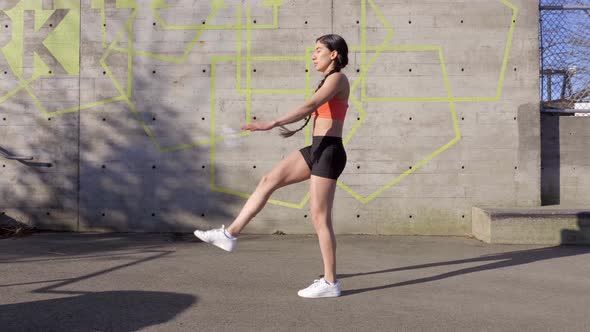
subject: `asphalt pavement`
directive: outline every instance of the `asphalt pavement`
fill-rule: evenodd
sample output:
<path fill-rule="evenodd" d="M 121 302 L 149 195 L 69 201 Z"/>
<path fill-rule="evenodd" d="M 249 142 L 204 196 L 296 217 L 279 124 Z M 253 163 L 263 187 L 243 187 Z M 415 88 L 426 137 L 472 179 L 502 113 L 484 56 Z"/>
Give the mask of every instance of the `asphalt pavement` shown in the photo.
<path fill-rule="evenodd" d="M 323 272 L 317 237 L 300 235 L 246 235 L 239 238 L 237 252 L 227 253 L 199 241 L 190 234 L 114 234 L 38 233 L 29 236 L 0 239 L 0 331 L 351 331 L 590 331 L 590 246 L 570 246 L 490 245 L 470 238 L 410 236 L 338 236 L 338 275 L 344 291 L 341 297 L 328 299 L 305 299 L 297 297 L 297 290 L 307 286 Z"/>

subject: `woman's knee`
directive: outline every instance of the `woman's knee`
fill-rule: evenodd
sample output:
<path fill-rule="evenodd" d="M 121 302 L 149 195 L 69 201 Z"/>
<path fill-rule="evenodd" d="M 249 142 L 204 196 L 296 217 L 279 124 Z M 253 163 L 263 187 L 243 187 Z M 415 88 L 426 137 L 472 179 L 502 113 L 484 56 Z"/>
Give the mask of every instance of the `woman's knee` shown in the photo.
<path fill-rule="evenodd" d="M 280 180 L 276 175 L 271 172 L 269 172 L 264 175 L 261 179 L 258 186 L 264 190 L 273 191 L 279 187 L 280 185 Z"/>

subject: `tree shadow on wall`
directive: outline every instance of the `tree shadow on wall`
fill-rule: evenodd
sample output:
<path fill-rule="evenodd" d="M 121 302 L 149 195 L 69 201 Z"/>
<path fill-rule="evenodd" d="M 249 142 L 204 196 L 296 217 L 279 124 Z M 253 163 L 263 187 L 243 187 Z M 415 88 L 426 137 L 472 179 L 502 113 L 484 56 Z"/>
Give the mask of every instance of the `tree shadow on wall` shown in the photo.
<path fill-rule="evenodd" d="M 189 126 L 181 122 L 186 116 L 180 117 L 180 112 L 191 112 L 191 110 L 180 110 L 160 102 L 157 93 L 164 95 L 172 92 L 159 89 L 149 102 L 137 102 L 135 113 L 123 102 L 111 103 L 47 118 L 32 112 L 26 116 L 38 117 L 34 126 L 24 129 L 13 140 L 0 143 L 0 147 L 16 154 L 32 154 L 35 163 L 24 163 L 12 160 L 4 160 L 4 179 L 0 184 L 0 210 L 6 217 L 49 230 L 157 232 L 186 232 L 198 227 L 214 227 L 234 217 L 228 213 L 227 205 L 242 199 L 210 191 L 210 147 L 206 144 L 190 146 L 196 140 Z M 137 70 L 134 74 L 134 86 L 138 89 L 149 88 L 151 78 L 142 76 Z M 156 146 L 163 148 L 177 146 L 177 150 L 163 151 Z M 14 103 L 3 107 L 18 107 Z M 217 170 L 216 177 L 224 176 Z M 201 114 L 194 114 L 200 121 Z M 23 107 L 35 108 L 32 104 Z"/>

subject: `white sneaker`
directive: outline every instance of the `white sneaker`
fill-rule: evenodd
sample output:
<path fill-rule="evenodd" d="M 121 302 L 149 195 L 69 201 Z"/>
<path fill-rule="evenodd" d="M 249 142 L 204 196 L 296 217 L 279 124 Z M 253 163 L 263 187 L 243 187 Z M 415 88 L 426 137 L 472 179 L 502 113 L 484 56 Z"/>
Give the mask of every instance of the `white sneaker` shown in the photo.
<path fill-rule="evenodd" d="M 237 238 L 229 235 L 225 231 L 224 225 L 220 228 L 207 231 L 194 230 L 194 235 L 204 242 L 214 245 L 226 251 L 231 252 L 235 250 L 237 243 Z"/>
<path fill-rule="evenodd" d="M 336 297 L 340 296 L 341 292 L 340 283 L 337 281 L 336 283 L 332 284 L 328 282 L 323 278 L 315 280 L 309 287 L 298 291 L 298 296 L 306 298 L 315 298 Z"/>

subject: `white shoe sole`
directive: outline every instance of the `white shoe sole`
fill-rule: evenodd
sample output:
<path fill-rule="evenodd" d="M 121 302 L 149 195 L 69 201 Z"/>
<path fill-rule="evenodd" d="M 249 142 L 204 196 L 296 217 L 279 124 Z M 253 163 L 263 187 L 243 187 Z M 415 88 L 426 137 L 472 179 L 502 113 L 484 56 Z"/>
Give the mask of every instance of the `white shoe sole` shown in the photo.
<path fill-rule="evenodd" d="M 232 252 L 236 249 L 234 248 L 227 248 L 217 243 L 212 242 L 207 240 L 202 237 L 199 230 L 195 230 L 197 231 L 194 231 L 194 235 L 198 238 L 203 242 L 206 243 L 211 244 L 225 251 L 230 252 Z"/>
<path fill-rule="evenodd" d="M 303 298 L 324 298 L 339 297 L 341 294 L 341 292 L 337 292 L 331 291 L 329 292 L 325 292 L 318 294 L 311 295 L 302 293 L 303 292 L 298 292 L 298 296 L 302 297 Z"/>

